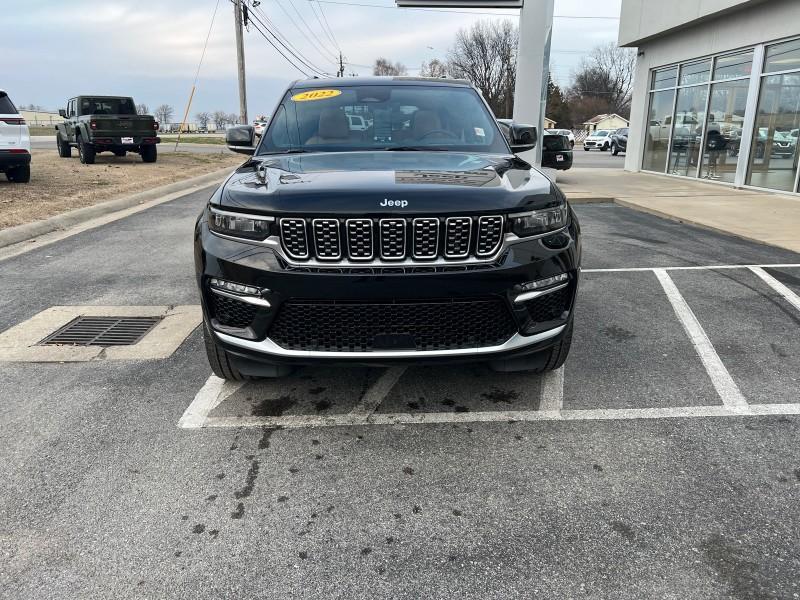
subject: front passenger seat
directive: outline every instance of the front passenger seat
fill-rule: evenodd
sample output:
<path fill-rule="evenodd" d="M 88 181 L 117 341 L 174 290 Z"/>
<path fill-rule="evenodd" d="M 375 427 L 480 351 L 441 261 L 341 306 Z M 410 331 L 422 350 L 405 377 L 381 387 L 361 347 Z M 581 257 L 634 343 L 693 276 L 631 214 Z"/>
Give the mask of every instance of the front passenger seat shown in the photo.
<path fill-rule="evenodd" d="M 308 139 L 306 143 L 310 145 L 321 144 L 334 144 L 350 141 L 350 133 L 349 124 L 346 116 L 342 110 L 336 109 L 324 109 L 320 114 L 317 134 Z"/>

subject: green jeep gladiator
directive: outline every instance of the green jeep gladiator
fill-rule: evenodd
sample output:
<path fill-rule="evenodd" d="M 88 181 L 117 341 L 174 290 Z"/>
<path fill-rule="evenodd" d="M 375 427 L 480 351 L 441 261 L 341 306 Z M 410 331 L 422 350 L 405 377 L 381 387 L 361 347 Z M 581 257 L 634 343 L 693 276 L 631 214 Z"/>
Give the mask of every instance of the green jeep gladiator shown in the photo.
<path fill-rule="evenodd" d="M 116 156 L 123 157 L 128 152 L 135 152 L 141 155 L 143 162 L 152 163 L 157 161 L 157 145 L 161 140 L 157 136 L 158 124 L 151 115 L 137 115 L 135 102 L 129 97 L 105 96 L 79 96 L 69 100 L 65 108 L 58 111 L 65 120 L 56 126 L 56 138 L 59 154 L 63 158 L 70 158 L 73 146 L 78 149 L 81 162 L 85 164 L 93 164 L 97 153 L 107 151 L 113 152 Z"/>

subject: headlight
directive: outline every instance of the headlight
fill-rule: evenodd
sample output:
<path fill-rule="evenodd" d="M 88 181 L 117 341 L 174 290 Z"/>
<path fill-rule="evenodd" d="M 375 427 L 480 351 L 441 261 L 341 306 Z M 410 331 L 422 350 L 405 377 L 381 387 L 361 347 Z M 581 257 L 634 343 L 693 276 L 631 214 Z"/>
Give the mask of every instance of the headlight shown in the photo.
<path fill-rule="evenodd" d="M 559 207 L 535 211 L 510 217 L 511 227 L 512 231 L 519 237 L 526 237 L 545 233 L 561 229 L 567 225 L 568 215 L 568 210 L 566 204 Z"/>
<path fill-rule="evenodd" d="M 247 215 L 222 211 L 209 207 L 208 222 L 209 228 L 214 232 L 235 237 L 257 240 L 263 240 L 273 232 L 274 218 L 265 216 Z"/>

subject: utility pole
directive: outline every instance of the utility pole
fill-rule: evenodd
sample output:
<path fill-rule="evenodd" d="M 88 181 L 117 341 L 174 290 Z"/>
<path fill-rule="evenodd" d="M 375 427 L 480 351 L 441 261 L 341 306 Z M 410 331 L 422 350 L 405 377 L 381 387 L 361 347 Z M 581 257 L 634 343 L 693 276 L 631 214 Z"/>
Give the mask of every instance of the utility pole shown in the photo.
<path fill-rule="evenodd" d="M 339 53 L 339 69 L 337 73 L 337 77 L 344 77 L 345 67 L 344 68 L 343 57 L 341 51 Z"/>
<path fill-rule="evenodd" d="M 234 0 L 235 30 L 236 35 L 237 57 L 238 80 L 239 94 L 240 116 L 241 124 L 248 124 L 246 91 L 245 70 L 245 63 L 243 41 L 243 21 L 242 0 Z"/>

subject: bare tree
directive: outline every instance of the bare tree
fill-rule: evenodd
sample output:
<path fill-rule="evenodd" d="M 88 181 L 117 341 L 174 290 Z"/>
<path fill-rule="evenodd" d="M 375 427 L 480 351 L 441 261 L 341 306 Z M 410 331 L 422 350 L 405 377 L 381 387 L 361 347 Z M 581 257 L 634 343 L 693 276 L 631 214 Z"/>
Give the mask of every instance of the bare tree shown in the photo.
<path fill-rule="evenodd" d="M 422 63 L 420 72 L 420 76 L 425 77 L 442 78 L 447 77 L 448 73 L 447 64 L 437 59 L 432 59 L 431 61 Z"/>
<path fill-rule="evenodd" d="M 605 45 L 594 48 L 587 58 L 583 60 L 578 71 L 572 74 L 572 84 L 566 93 L 574 105 L 583 104 L 595 111 L 598 106 L 606 113 L 616 113 L 624 117 L 629 115 L 635 63 L 635 50 L 617 47 L 615 43 L 611 42 Z"/>
<path fill-rule="evenodd" d="M 516 55 L 518 43 L 518 30 L 511 20 L 493 21 L 478 21 L 469 29 L 462 29 L 458 31 L 454 45 L 448 53 L 448 71 L 452 76 L 468 79 L 480 90 L 497 117 L 511 116 L 513 109 L 513 97 L 516 74 Z"/>
<path fill-rule="evenodd" d="M 230 124 L 234 125 L 238 123 L 245 124 L 247 124 L 241 121 L 240 116 L 234 113 L 229 113 L 227 117 L 227 123 Z"/>
<path fill-rule="evenodd" d="M 147 105 L 143 103 L 140 103 L 136 105 L 136 111 L 138 115 L 145 115 L 149 114 L 149 109 Z"/>
<path fill-rule="evenodd" d="M 211 119 L 211 115 L 207 112 L 200 112 L 195 115 L 196 122 L 197 121 L 200 128 L 207 130 L 209 122 Z"/>
<path fill-rule="evenodd" d="M 373 68 L 373 75 L 380 76 L 402 76 L 407 75 L 408 72 L 406 66 L 399 62 L 392 63 L 387 58 L 380 57 L 375 60 Z"/>
<path fill-rule="evenodd" d="M 174 112 L 173 108 L 167 104 L 162 104 L 157 107 L 155 112 L 155 116 L 158 121 L 164 126 L 172 119 Z"/>
<path fill-rule="evenodd" d="M 218 110 L 214 111 L 211 117 L 217 129 L 224 129 L 227 124 L 229 123 L 228 118 L 228 112 Z"/>

